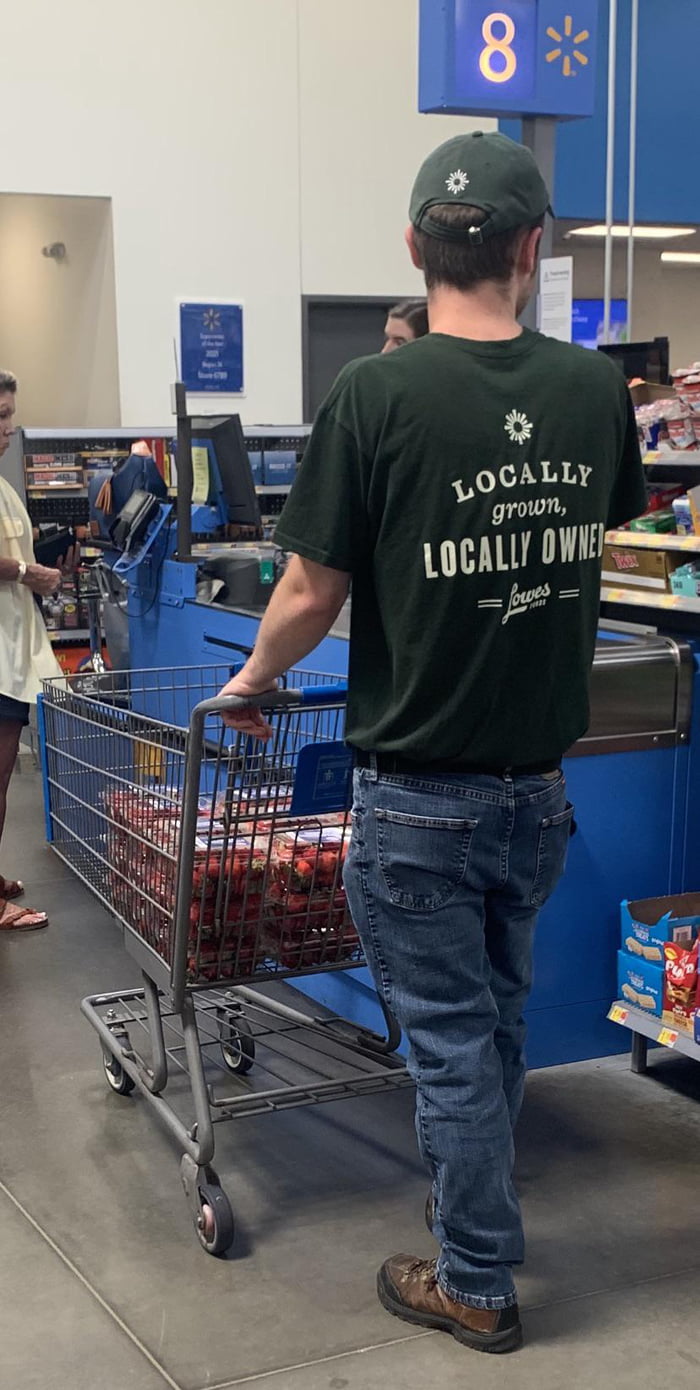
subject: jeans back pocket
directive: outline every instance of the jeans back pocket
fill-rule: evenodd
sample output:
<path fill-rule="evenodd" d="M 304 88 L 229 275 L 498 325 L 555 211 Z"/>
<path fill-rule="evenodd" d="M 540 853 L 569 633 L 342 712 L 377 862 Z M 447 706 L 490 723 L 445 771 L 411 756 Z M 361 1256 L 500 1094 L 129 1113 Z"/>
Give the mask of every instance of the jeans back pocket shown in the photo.
<path fill-rule="evenodd" d="M 434 912 L 444 906 L 454 895 L 463 881 L 468 867 L 472 838 L 478 823 L 476 819 L 464 819 L 429 817 L 376 808 L 377 849 L 379 865 L 392 904 L 407 911 L 420 912 Z"/>
<path fill-rule="evenodd" d="M 533 906 L 542 907 L 552 894 L 565 870 L 568 853 L 574 810 L 573 805 L 568 804 L 561 813 L 543 819 L 540 826 L 535 874 L 532 890 L 531 901 Z"/>

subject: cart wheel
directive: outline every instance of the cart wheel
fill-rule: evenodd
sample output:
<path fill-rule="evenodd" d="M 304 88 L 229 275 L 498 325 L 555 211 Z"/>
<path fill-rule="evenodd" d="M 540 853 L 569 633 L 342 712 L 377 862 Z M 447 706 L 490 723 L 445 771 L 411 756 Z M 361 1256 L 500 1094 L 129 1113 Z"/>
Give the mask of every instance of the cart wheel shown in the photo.
<path fill-rule="evenodd" d="M 103 1067 L 108 1084 L 115 1093 L 125 1096 L 131 1094 L 135 1088 L 135 1083 L 111 1052 L 104 1050 L 103 1055 Z"/>
<path fill-rule="evenodd" d="M 222 1256 L 229 1250 L 233 1243 L 235 1231 L 233 1212 L 227 1196 L 219 1185 L 211 1182 L 199 1184 L 198 1191 L 200 1211 L 195 1223 L 198 1237 L 203 1249 L 212 1256 Z"/>
<path fill-rule="evenodd" d="M 241 1015 L 233 1015 L 222 1009 L 218 1011 L 222 1058 L 227 1069 L 235 1074 L 244 1075 L 250 1071 L 255 1061 L 256 1049 L 252 1030 L 247 1020 Z"/>

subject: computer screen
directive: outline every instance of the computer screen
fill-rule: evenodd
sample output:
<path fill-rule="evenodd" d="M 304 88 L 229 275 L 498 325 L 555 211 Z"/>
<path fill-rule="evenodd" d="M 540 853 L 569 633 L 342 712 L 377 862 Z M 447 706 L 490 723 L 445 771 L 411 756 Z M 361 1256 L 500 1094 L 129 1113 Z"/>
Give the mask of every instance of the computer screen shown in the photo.
<path fill-rule="evenodd" d="M 604 299 L 573 299 L 572 326 L 572 342 L 590 349 L 595 349 L 602 344 L 604 335 Z M 611 341 L 616 344 L 627 341 L 627 299 L 612 299 L 611 304 Z"/>
<path fill-rule="evenodd" d="M 210 483 L 209 502 L 214 502 L 220 486 L 228 511 L 230 524 L 260 529 L 261 523 L 260 510 L 239 415 L 225 417 L 204 416 L 191 418 L 191 426 L 193 446 L 206 443 L 220 478 L 211 475 L 215 470 L 210 468 Z"/>
<path fill-rule="evenodd" d="M 667 385 L 670 381 L 669 369 L 670 357 L 669 338 L 660 337 L 653 340 L 631 343 L 601 345 L 599 350 L 606 353 L 618 366 L 628 381 L 638 378 L 652 384 Z"/>

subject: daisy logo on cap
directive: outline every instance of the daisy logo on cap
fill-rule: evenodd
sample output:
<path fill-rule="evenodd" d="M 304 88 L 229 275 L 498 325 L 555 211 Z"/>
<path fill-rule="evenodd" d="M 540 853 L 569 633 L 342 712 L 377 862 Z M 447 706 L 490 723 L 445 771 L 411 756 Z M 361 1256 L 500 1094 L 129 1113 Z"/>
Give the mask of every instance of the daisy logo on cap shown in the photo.
<path fill-rule="evenodd" d="M 463 193 L 466 189 L 470 181 L 468 175 L 460 168 L 449 175 L 448 179 L 445 181 L 449 193 L 456 195 Z"/>

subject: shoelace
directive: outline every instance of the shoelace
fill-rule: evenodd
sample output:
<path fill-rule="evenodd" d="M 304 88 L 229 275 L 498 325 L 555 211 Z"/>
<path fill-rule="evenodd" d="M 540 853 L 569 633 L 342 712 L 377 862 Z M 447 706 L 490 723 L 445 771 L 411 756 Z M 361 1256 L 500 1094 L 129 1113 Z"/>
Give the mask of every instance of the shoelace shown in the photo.
<path fill-rule="evenodd" d="M 409 1275 L 418 1277 L 428 1293 L 432 1293 L 437 1285 L 436 1263 L 432 1261 L 416 1260 L 411 1266 L 409 1270 Z"/>

